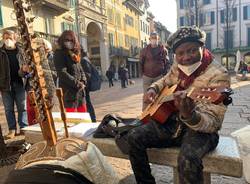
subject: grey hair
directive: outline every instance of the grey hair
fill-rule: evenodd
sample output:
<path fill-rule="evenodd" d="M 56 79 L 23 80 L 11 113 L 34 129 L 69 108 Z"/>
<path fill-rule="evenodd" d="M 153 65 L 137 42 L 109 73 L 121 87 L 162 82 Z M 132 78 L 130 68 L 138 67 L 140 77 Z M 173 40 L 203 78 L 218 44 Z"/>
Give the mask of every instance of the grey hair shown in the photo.
<path fill-rule="evenodd" d="M 14 35 L 16 33 L 14 31 L 10 30 L 5 30 L 3 33 L 3 37 L 5 34 L 10 35 Z"/>

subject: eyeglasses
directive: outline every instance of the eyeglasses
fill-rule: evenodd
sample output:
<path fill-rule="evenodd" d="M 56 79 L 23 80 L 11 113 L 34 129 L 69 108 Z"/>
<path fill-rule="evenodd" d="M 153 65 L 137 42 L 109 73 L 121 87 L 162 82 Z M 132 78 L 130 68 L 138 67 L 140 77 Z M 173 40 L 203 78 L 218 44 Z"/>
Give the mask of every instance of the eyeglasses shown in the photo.
<path fill-rule="evenodd" d="M 180 57 L 184 57 L 186 53 L 188 56 L 192 56 L 198 53 L 200 49 L 200 47 L 193 47 L 195 48 L 191 48 L 186 51 L 184 51 L 176 52 L 175 55 L 180 58 Z"/>

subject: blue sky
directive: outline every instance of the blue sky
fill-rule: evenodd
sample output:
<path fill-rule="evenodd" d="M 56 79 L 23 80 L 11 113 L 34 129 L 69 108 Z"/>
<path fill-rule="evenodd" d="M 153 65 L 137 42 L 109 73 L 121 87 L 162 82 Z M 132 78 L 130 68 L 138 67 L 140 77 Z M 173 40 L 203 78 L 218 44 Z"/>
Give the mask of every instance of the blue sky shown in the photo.
<path fill-rule="evenodd" d="M 171 31 L 172 32 L 176 31 L 177 27 L 176 25 L 177 23 L 177 19 L 176 0 L 149 0 L 150 5 L 150 9 L 149 10 L 154 14 L 155 18 L 156 21 L 160 21 L 161 23 L 167 27 L 167 29 Z"/>

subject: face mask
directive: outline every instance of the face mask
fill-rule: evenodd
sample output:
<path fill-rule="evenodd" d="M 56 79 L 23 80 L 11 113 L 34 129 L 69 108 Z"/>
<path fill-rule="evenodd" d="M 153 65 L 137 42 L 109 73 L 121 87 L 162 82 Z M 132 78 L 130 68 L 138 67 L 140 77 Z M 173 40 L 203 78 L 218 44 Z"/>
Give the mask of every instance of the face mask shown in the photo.
<path fill-rule="evenodd" d="M 151 39 L 150 41 L 151 45 L 158 45 L 158 43 L 157 39 Z"/>
<path fill-rule="evenodd" d="M 10 39 L 6 39 L 4 42 L 6 49 L 11 50 L 12 50 L 16 48 L 15 41 L 14 41 Z"/>
<path fill-rule="evenodd" d="M 178 64 L 178 68 L 182 71 L 188 76 L 189 76 L 197 70 L 198 68 L 202 63 L 200 60 L 199 62 L 197 62 L 191 65 L 184 65 Z"/>
<path fill-rule="evenodd" d="M 65 47 L 70 50 L 72 50 L 74 47 L 73 43 L 71 41 L 68 41 L 64 42 Z"/>

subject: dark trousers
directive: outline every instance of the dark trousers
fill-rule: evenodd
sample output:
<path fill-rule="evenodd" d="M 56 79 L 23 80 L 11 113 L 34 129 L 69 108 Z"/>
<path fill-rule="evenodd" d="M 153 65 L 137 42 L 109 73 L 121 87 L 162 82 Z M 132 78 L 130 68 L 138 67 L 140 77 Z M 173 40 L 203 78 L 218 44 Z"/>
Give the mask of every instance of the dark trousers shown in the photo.
<path fill-rule="evenodd" d="M 109 87 L 110 87 L 114 86 L 112 77 L 111 79 L 108 79 L 109 83 Z"/>
<path fill-rule="evenodd" d="M 203 170 L 202 159 L 206 153 L 216 148 L 218 141 L 219 137 L 217 133 L 210 134 L 206 133 L 200 133 L 192 130 L 186 127 L 183 129 L 179 137 L 173 139 L 172 137 L 173 133 L 172 129 L 167 127 L 168 126 L 152 122 L 130 130 L 128 137 L 128 141 L 130 149 L 129 152 L 129 156 L 133 171 L 134 171 L 135 177 L 138 184 L 156 184 L 154 177 L 152 176 L 147 154 L 146 151 L 147 148 L 159 148 L 175 146 L 180 146 L 180 152 L 178 156 L 178 164 L 179 180 L 181 184 L 203 184 Z"/>
<path fill-rule="evenodd" d="M 9 91 L 1 91 L 3 103 L 6 117 L 9 128 L 9 130 L 15 130 L 17 129 L 16 124 L 16 119 L 14 109 L 14 105 L 15 103 L 17 108 L 18 114 L 18 121 L 17 121 L 21 129 L 27 126 L 28 126 L 27 119 L 26 105 L 24 104 L 26 103 L 25 90 L 23 87 L 23 85 L 18 83 L 13 83 L 11 86 L 11 90 Z"/>
<path fill-rule="evenodd" d="M 121 86 L 122 88 L 126 88 L 126 80 L 125 79 L 121 79 Z"/>
<path fill-rule="evenodd" d="M 94 108 L 91 101 L 90 94 L 89 90 L 86 90 L 86 97 L 85 95 L 86 100 L 87 110 L 90 114 L 90 115 L 92 122 L 96 122 L 96 117 Z"/>

